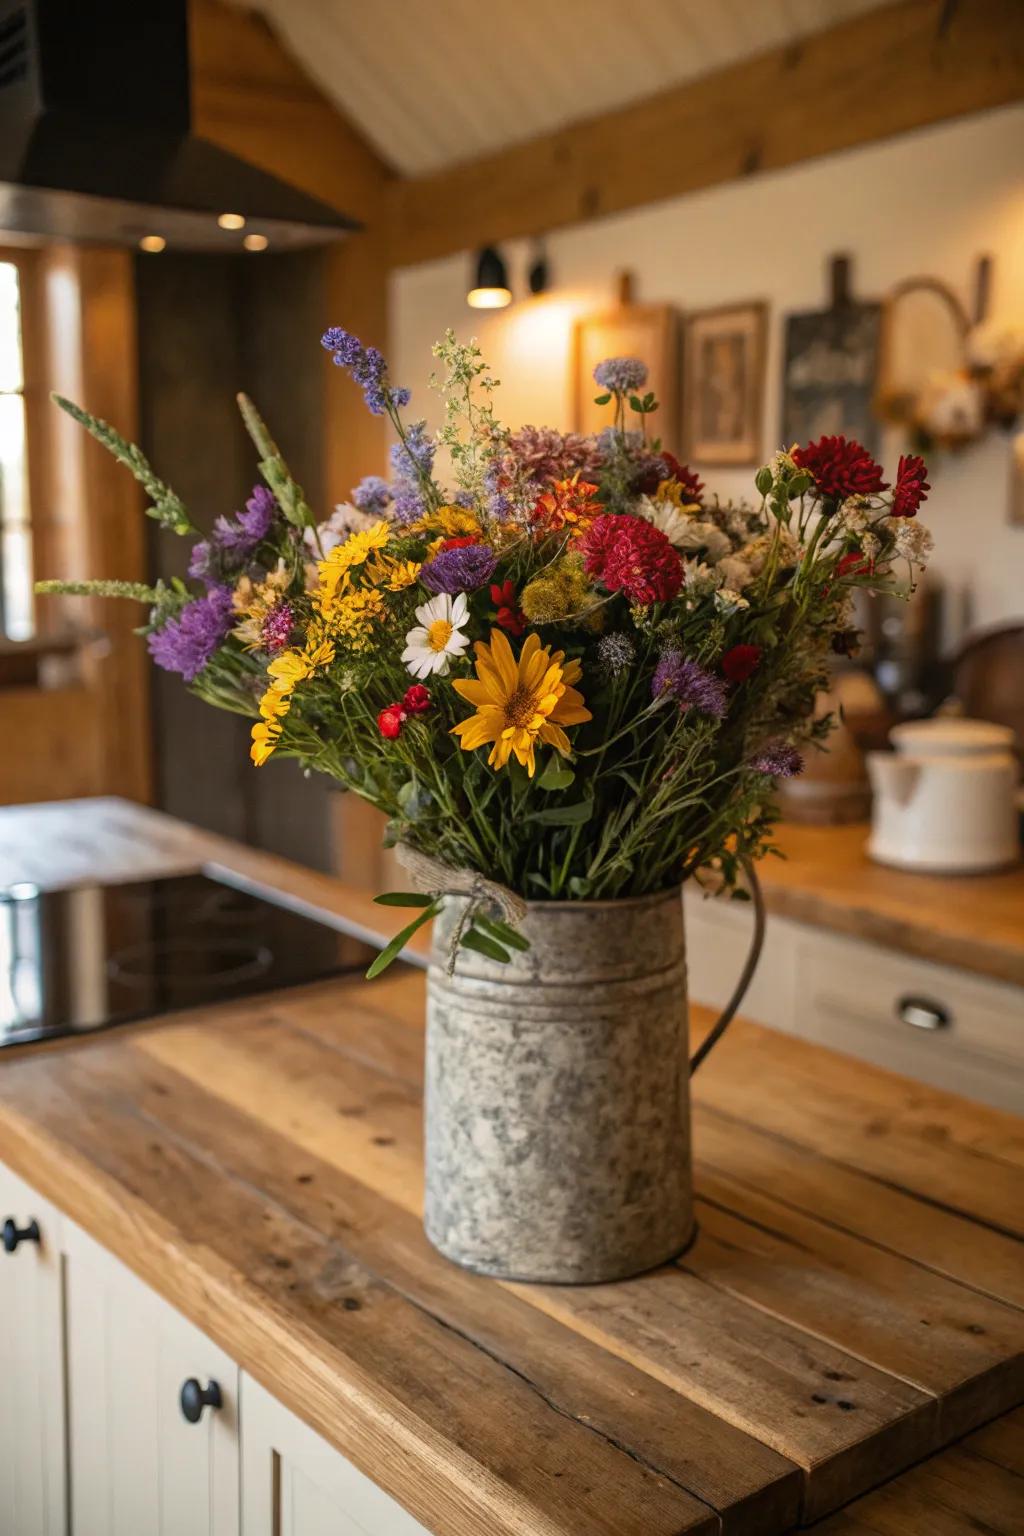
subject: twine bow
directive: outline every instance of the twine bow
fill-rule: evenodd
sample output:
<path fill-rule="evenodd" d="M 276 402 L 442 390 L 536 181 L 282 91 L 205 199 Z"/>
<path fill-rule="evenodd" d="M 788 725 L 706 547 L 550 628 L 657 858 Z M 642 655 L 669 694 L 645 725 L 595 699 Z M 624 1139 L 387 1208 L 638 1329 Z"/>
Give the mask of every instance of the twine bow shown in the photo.
<path fill-rule="evenodd" d="M 453 974 L 460 945 L 464 934 L 481 908 L 488 907 L 498 912 L 504 922 L 517 929 L 528 913 L 527 903 L 507 886 L 491 880 L 470 869 L 452 866 L 404 843 L 397 843 L 395 850 L 398 861 L 411 876 L 417 889 L 423 893 L 436 896 L 455 895 L 468 897 L 466 905 L 449 939 L 446 969 L 449 976 Z"/>

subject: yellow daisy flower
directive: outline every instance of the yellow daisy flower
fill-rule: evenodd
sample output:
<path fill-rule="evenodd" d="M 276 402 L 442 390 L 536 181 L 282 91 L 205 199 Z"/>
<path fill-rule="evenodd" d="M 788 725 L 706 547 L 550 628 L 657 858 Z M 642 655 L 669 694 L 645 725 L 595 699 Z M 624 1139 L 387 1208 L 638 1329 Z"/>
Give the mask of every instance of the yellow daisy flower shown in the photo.
<path fill-rule="evenodd" d="M 336 546 L 318 566 L 319 579 L 317 597 L 322 609 L 326 609 L 333 601 L 340 588 L 343 592 L 349 583 L 351 570 L 365 563 L 371 555 L 386 548 L 391 536 L 390 527 L 386 521 L 379 520 L 366 529 L 354 532 L 342 543 Z"/>
<path fill-rule="evenodd" d="M 535 750 L 538 740 L 553 746 L 565 756 L 572 750 L 562 726 L 580 724 L 593 718 L 573 684 L 582 676 L 579 661 L 565 662 L 564 652 L 544 650 L 536 633 L 528 635 L 517 662 L 509 642 L 500 630 L 491 630 L 490 645 L 480 640 L 475 644 L 477 679 L 455 679 L 454 689 L 476 707 L 477 712 L 455 726 L 452 733 L 459 736 L 462 749 L 470 751 L 490 742 L 493 746 L 487 762 L 494 768 L 504 767 L 513 753 L 532 778 L 535 771 Z"/>
<path fill-rule="evenodd" d="M 255 766 L 262 766 L 276 748 L 283 730 L 282 719 L 288 712 L 291 702 L 290 692 L 271 685 L 266 691 L 260 701 L 261 720 L 254 725 L 251 733 L 252 741 L 250 756 Z"/>
<path fill-rule="evenodd" d="M 371 562 L 367 564 L 365 572 L 366 580 L 373 586 L 381 587 L 390 592 L 399 592 L 414 584 L 418 578 L 422 563 L 411 560 L 401 560 L 391 556 L 377 554 Z"/>
<path fill-rule="evenodd" d="M 418 520 L 410 524 L 405 531 L 411 535 L 437 534 L 441 539 L 469 535 L 479 535 L 482 531 L 478 517 L 471 510 L 454 505 L 446 505 L 426 513 Z"/>

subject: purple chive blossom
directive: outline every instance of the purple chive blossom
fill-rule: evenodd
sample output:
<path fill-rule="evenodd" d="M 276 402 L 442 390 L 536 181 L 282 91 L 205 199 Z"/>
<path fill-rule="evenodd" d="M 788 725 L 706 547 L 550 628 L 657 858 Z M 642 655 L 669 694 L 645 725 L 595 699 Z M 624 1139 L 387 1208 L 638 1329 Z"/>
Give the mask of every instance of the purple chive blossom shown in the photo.
<path fill-rule="evenodd" d="M 420 579 L 428 589 L 436 594 L 445 593 L 452 595 L 473 590 L 482 586 L 489 581 L 497 563 L 496 552 L 487 545 L 470 545 L 441 551 L 421 569 Z"/>
<path fill-rule="evenodd" d="M 604 390 L 620 394 L 634 392 L 642 388 L 647 381 L 648 373 L 647 366 L 639 359 L 627 357 L 614 357 L 602 361 L 595 367 L 593 375 L 595 382 Z"/>
<path fill-rule="evenodd" d="M 783 778 L 794 777 L 802 772 L 805 760 L 796 748 L 780 739 L 773 739 L 764 743 L 749 763 L 750 768 L 755 772 L 775 778 Z"/>
<path fill-rule="evenodd" d="M 657 665 L 652 682 L 652 694 L 656 699 L 667 693 L 673 697 L 682 709 L 694 708 L 701 712 L 720 719 L 727 713 L 728 701 L 725 684 L 691 659 L 685 657 L 678 651 L 670 650 L 663 654 Z"/>
<path fill-rule="evenodd" d="M 272 608 L 263 621 L 260 634 L 261 641 L 264 649 L 272 655 L 287 647 L 294 624 L 294 614 L 291 604 L 286 601 L 280 601 Z"/>
<path fill-rule="evenodd" d="M 226 636 L 233 623 L 232 594 L 228 586 L 212 586 L 207 594 L 188 603 L 159 630 L 149 635 L 147 642 L 150 653 L 157 665 L 166 670 L 180 673 L 187 683 L 191 683 L 204 668 Z"/>
<path fill-rule="evenodd" d="M 392 386 L 387 376 L 387 365 L 382 353 L 375 347 L 364 347 L 358 339 L 340 327 L 331 327 L 322 335 L 320 344 L 331 354 L 334 364 L 347 370 L 363 392 L 365 403 L 372 414 L 383 415 L 389 411 L 407 406 L 410 399 L 410 391 Z"/>
<path fill-rule="evenodd" d="M 352 502 L 360 511 L 370 514 L 382 515 L 393 498 L 391 491 L 387 484 L 380 476 L 372 475 L 363 478 L 352 492 Z"/>

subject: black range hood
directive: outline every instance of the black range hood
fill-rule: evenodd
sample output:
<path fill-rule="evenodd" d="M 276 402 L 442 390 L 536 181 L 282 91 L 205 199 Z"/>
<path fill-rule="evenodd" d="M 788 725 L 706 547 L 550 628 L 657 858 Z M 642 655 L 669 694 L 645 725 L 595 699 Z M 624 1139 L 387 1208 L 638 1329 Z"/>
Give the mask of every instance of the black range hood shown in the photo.
<path fill-rule="evenodd" d="M 246 234 L 277 251 L 335 241 L 360 225 L 338 211 L 191 133 L 187 0 L 12 0 L 0 0 L 0 231 L 132 246 L 147 237 L 162 237 L 170 248 L 227 252 L 239 249 Z M 241 215 L 245 226 L 220 227 L 219 216 Z"/>

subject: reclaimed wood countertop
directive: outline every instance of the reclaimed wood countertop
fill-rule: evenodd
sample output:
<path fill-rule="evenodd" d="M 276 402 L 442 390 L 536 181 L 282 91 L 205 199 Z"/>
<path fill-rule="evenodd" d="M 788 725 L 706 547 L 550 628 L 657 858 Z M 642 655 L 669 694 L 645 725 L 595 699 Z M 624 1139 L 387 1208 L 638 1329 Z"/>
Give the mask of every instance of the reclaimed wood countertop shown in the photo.
<path fill-rule="evenodd" d="M 429 1527 L 447 1536 L 773 1536 L 825 1515 L 1024 1400 L 1023 1122 L 738 1020 L 694 1083 L 694 1128 L 699 1237 L 683 1258 L 635 1281 L 583 1288 L 495 1283 L 455 1268 L 431 1249 L 419 1225 L 423 976 L 404 966 L 371 984 L 331 981 L 115 1030 L 93 1039 L 0 1053 L 0 1157 L 208 1334 L 260 1382 Z M 59 884 L 214 866 L 247 883 L 272 885 L 292 901 L 374 932 L 382 914 L 329 880 L 120 803 L 100 801 L 0 813 L 0 878 Z M 982 1489 L 989 1453 L 962 1448 L 947 1453 L 952 1474 L 919 1468 L 835 1517 L 834 1531 L 1012 1532 L 1019 1474 Z M 933 1488 L 944 1475 L 960 1482 L 950 1521 L 975 1498 L 988 1525 L 888 1521 L 896 1488 Z"/>
<path fill-rule="evenodd" d="M 782 823 L 774 839 L 785 858 L 764 858 L 757 867 L 769 912 L 1024 987 L 1024 865 L 993 873 L 961 876 L 913 873 L 877 864 L 867 856 L 868 825 L 810 826 Z"/>

